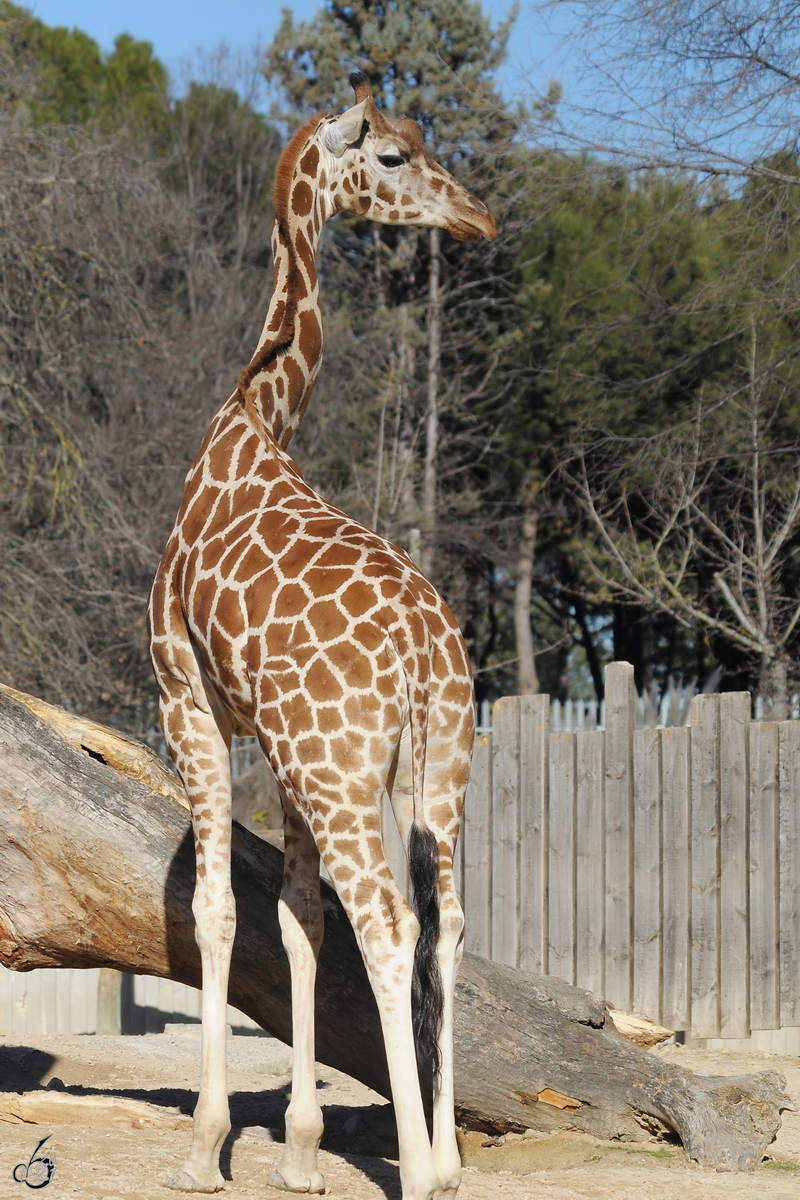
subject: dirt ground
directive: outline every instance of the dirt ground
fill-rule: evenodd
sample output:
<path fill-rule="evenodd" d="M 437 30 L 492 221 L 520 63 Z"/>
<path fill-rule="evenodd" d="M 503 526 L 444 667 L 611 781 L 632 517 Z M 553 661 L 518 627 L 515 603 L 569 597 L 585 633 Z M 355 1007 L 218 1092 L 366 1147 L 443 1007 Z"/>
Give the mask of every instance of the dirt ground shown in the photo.
<path fill-rule="evenodd" d="M 786 1113 L 779 1136 L 754 1176 L 720 1175 L 694 1167 L 678 1147 L 649 1143 L 619 1144 L 571 1134 L 505 1140 L 501 1145 L 485 1145 L 486 1136 L 471 1133 L 463 1141 L 465 1172 L 459 1200 L 518 1200 L 541 1197 L 545 1200 L 746 1200 L 757 1195 L 772 1200 L 796 1200 L 800 1192 L 800 1113 Z M 60 1080 L 70 1092 L 117 1094 L 192 1111 L 199 1074 L 199 1040 L 196 1026 L 174 1032 L 136 1037 L 0 1037 L 0 1091 L 26 1091 Z M 189 1133 L 2 1124 L 0 1128 L 0 1199 L 32 1194 L 27 1186 L 12 1179 L 14 1166 L 29 1159 L 39 1139 L 49 1134 L 57 1168 L 44 1197 L 79 1197 L 83 1200 L 157 1200 L 177 1195 L 162 1185 L 182 1160 L 189 1145 Z M 282 1116 L 288 1097 L 290 1051 L 268 1037 L 229 1038 L 231 1109 L 235 1128 L 223 1152 L 223 1174 L 230 1180 L 223 1195 L 230 1200 L 280 1195 L 265 1184 L 280 1151 Z M 319 1090 L 327 1124 L 320 1161 L 330 1194 L 350 1200 L 401 1200 L 390 1106 L 381 1097 L 331 1069 L 319 1067 Z M 774 1067 L 786 1073 L 788 1093 L 800 1103 L 800 1058 L 689 1050 L 675 1046 L 654 1053 L 677 1057 L 689 1068 L 712 1074 L 732 1074 Z"/>

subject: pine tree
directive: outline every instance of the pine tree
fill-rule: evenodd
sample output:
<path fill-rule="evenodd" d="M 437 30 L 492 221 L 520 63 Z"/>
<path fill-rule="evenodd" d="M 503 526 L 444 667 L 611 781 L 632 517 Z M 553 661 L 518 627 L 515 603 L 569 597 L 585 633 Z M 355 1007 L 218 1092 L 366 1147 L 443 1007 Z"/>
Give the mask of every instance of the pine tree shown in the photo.
<path fill-rule="evenodd" d="M 0 0 L 0 93 L 4 108 L 15 113 L 18 121 L 26 119 L 37 125 L 54 123 L 72 125 L 95 121 L 108 131 L 132 122 L 152 131 L 164 117 L 167 76 L 150 43 L 136 40 L 125 32 L 116 38 L 113 52 L 104 56 L 95 40 L 78 28 L 50 27 L 27 10 L 6 0 Z"/>
<path fill-rule="evenodd" d="M 505 151 L 514 132 L 514 120 L 497 89 L 493 74 L 505 59 L 507 42 L 517 10 L 495 28 L 476 0 L 328 0 L 312 21 L 296 23 L 288 9 L 263 64 L 267 79 L 281 88 L 291 124 L 314 111 L 351 103 L 348 75 L 356 68 L 369 78 L 377 102 L 389 115 L 415 118 L 421 126 L 431 153 L 453 172 L 477 171 L 488 155 Z M 378 480 L 372 514 L 379 517 L 381 487 L 401 474 L 406 491 L 406 540 L 414 553 L 420 537 L 409 525 L 419 523 L 422 533 L 420 558 L 424 572 L 441 580 L 441 536 L 437 528 L 441 507 L 442 371 L 453 362 L 448 352 L 445 307 L 454 284 L 438 229 L 426 237 L 363 229 L 360 236 L 373 253 L 375 289 L 394 309 L 394 348 L 387 353 L 387 374 L 394 377 L 398 404 L 395 414 L 394 458 L 383 472 L 388 382 L 381 389 Z M 413 384 L 408 377 L 423 309 L 426 315 L 427 369 L 416 390 L 425 396 L 415 412 L 399 412 Z M 384 531 L 393 536 L 395 530 L 384 521 Z M 479 189 L 486 199 L 487 177 Z M 389 495 L 390 507 L 399 498 Z"/>

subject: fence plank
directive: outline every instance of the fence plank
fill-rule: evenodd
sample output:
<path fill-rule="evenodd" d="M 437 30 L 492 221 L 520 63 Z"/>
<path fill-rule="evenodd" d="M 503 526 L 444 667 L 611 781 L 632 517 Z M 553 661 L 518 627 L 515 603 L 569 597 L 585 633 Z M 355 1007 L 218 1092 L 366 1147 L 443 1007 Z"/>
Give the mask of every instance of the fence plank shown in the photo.
<path fill-rule="evenodd" d="M 159 994 L 161 981 L 157 977 L 147 976 L 137 976 L 135 982 L 135 996 L 137 988 L 140 998 L 137 1002 L 144 1007 L 144 1028 L 147 1033 L 159 1033 L 163 1027 L 163 1022 L 159 1015 Z"/>
<path fill-rule="evenodd" d="M 750 955 L 749 964 L 750 986 L 750 1024 L 753 1029 L 774 1029 L 780 1027 L 779 914 L 779 830 L 778 727 L 776 722 L 757 721 L 750 724 Z"/>
<path fill-rule="evenodd" d="M 662 934 L 663 960 L 662 976 L 663 980 L 662 1020 L 670 1029 L 687 1030 L 691 1028 L 690 999 L 690 919 L 691 911 L 690 838 L 690 808 L 691 762 L 689 730 L 684 727 L 674 727 L 662 730 L 662 830 L 663 924 Z"/>
<path fill-rule="evenodd" d="M 749 758 L 750 693 L 745 692 L 727 692 L 719 696 L 720 792 L 720 947 L 719 962 L 720 1036 L 724 1038 L 746 1038 L 750 1035 L 748 949 L 749 927 Z"/>
<path fill-rule="evenodd" d="M 692 859 L 692 999 L 692 1034 L 697 1037 L 719 1037 L 719 1029 L 719 703 L 718 695 L 699 695 L 692 700 L 691 713 L 692 766 L 691 817 Z"/>
<path fill-rule="evenodd" d="M 57 986 L 57 973 L 54 969 L 43 972 L 39 980 L 41 998 L 43 1029 L 45 1033 L 54 1034 L 59 1032 L 58 1023 L 57 998 L 56 994 Z"/>
<path fill-rule="evenodd" d="M 477 736 L 475 742 L 465 803 L 464 824 L 464 892 L 463 905 L 465 913 L 465 950 L 489 958 L 491 947 L 491 856 L 492 836 L 490 815 L 491 765 L 491 736 Z"/>
<path fill-rule="evenodd" d="M 628 1011 L 632 1008 L 632 889 L 633 737 L 636 699 L 633 670 L 631 664 L 620 662 L 607 665 L 605 679 L 606 687 L 605 706 L 606 728 L 605 766 L 606 868 L 605 877 L 605 995 L 619 1010 Z"/>
<path fill-rule="evenodd" d="M 10 972 L 10 1022 L 5 1031 L 13 1034 L 25 1033 L 27 1029 L 26 1018 L 25 988 L 32 973 L 26 973 L 21 976 L 16 972 Z"/>
<path fill-rule="evenodd" d="M 492 756 L 492 831 L 493 837 L 491 958 L 496 962 L 515 967 L 518 953 L 518 899 L 520 823 L 519 812 L 520 706 L 519 697 L 505 697 L 496 702 L 493 709 Z"/>
<path fill-rule="evenodd" d="M 604 995 L 604 898 L 605 894 L 604 815 L 604 732 L 593 731 L 576 733 L 576 826 L 575 830 L 577 863 L 576 880 L 576 984 Z"/>
<path fill-rule="evenodd" d="M 21 986 L 18 991 L 21 1023 L 21 1027 L 26 1033 L 36 1029 L 46 1032 L 46 1027 L 42 1002 L 42 981 L 41 972 L 35 975 L 31 973 L 20 980 Z"/>
<path fill-rule="evenodd" d="M 549 898 L 549 974 L 556 975 L 570 983 L 575 983 L 575 740 L 572 733 L 550 734 L 549 757 L 550 761 Z"/>
<path fill-rule="evenodd" d="M 660 735 L 657 730 L 641 729 L 634 732 L 634 931 L 633 1010 L 656 1021 L 661 1021 L 661 782 Z"/>
<path fill-rule="evenodd" d="M 87 1032 L 90 1028 L 87 1018 L 86 1007 L 87 986 L 85 980 L 81 992 L 73 981 L 60 980 L 57 993 L 59 1033 Z M 80 973 L 85 976 L 91 974 L 99 977 L 99 969 L 89 969 Z"/>
<path fill-rule="evenodd" d="M 549 697 L 545 695 L 523 696 L 520 701 L 520 857 L 519 870 L 520 920 L 518 965 L 523 969 L 537 973 L 546 973 L 548 969 L 548 894 L 548 824 L 549 802 L 548 754 L 550 716 Z"/>
<path fill-rule="evenodd" d="M 796 720 L 779 722 L 780 834 L 780 1026 L 800 1026 L 800 896 L 800 724 Z"/>

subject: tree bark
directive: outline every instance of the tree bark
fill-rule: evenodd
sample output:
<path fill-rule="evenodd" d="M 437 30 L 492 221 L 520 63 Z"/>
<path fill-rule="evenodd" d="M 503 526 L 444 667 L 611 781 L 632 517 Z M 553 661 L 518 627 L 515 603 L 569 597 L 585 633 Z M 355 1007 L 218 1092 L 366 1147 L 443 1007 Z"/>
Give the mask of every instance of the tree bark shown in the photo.
<path fill-rule="evenodd" d="M 521 533 L 515 570 L 514 618 L 518 665 L 519 695 L 536 694 L 539 690 L 539 682 L 535 664 L 534 645 L 530 613 L 533 571 L 538 522 L 539 485 L 534 481 L 527 490 L 523 512 Z"/>
<path fill-rule="evenodd" d="M 399 540 L 398 524 L 402 526 L 416 508 L 413 479 L 414 441 L 410 394 L 415 372 L 415 348 L 409 332 L 410 317 L 408 311 L 408 304 L 404 302 L 399 307 L 399 338 L 397 360 L 397 381 L 391 456 L 389 466 L 387 511 L 387 536 Z"/>
<path fill-rule="evenodd" d="M 42 717 L 3 689 L 0 697 L 0 962 L 19 971 L 40 967 L 104 967 L 165 977 L 199 987 L 200 965 L 191 910 L 195 862 L 185 796 L 149 751 L 125 738 L 30 699 Z M 493 1131 L 578 1129 L 603 1137 L 645 1140 L 653 1130 L 675 1130 L 693 1159 L 726 1170 L 748 1169 L 758 1162 L 780 1124 L 780 1110 L 792 1107 L 777 1071 L 727 1079 L 696 1075 L 644 1052 L 617 1033 L 601 999 L 552 978 L 534 976 L 467 955 L 462 966 L 456 1005 L 456 1106 L 461 1123 Z M 238 914 L 229 1000 L 282 1041 L 291 1041 L 290 979 L 276 915 L 283 863 L 279 850 L 234 826 L 232 873 Z M 377 1011 L 353 934 L 334 892 L 323 884 L 325 931 L 317 989 L 317 1058 L 388 1096 L 389 1085 Z"/>
<path fill-rule="evenodd" d="M 593 635 L 588 622 L 584 601 L 580 595 L 574 595 L 573 606 L 576 618 L 581 631 L 581 644 L 584 649 L 592 678 L 598 703 L 603 701 L 605 693 L 603 668 L 600 661 Z"/>
<path fill-rule="evenodd" d="M 437 468 L 439 429 L 439 384 L 441 349 L 440 243 L 440 231 L 434 228 L 429 231 L 430 249 L 429 275 L 428 336 L 428 378 L 425 461 L 423 483 L 422 524 L 423 540 L 421 569 L 428 578 L 432 577 L 434 561 L 436 534 Z"/>

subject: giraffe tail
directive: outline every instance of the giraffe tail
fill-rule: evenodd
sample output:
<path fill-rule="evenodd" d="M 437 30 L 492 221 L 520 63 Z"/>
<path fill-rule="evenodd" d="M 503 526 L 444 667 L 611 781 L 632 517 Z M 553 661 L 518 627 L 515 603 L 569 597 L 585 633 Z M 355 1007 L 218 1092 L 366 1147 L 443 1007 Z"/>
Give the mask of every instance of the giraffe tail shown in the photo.
<path fill-rule="evenodd" d="M 442 1025 L 444 994 L 437 953 L 440 920 L 439 905 L 439 852 L 436 838 L 430 829 L 419 824 L 415 818 L 411 827 L 409 839 L 409 872 L 413 893 L 412 906 L 420 926 L 420 936 L 416 944 L 412 980 L 412 1011 L 417 1061 L 421 1079 L 431 1072 L 434 1094 L 437 1089 L 440 1072 L 439 1038 Z"/>
<path fill-rule="evenodd" d="M 429 678 L 420 679 L 417 673 L 416 684 L 409 687 L 413 764 L 413 816 L 408 845 L 409 874 L 412 892 L 412 907 L 420 926 L 420 935 L 416 945 L 412 979 L 412 1013 L 418 1069 L 421 1081 L 430 1082 L 436 1094 L 440 1075 L 439 1042 L 443 1018 L 444 993 L 437 952 L 440 928 L 439 889 L 439 850 L 436 837 L 426 824 L 423 797 L 427 733 Z M 428 652 L 416 659 L 417 672 L 421 664 L 427 663 L 430 671 L 430 648 L 428 631 L 426 625 L 423 634 Z"/>

